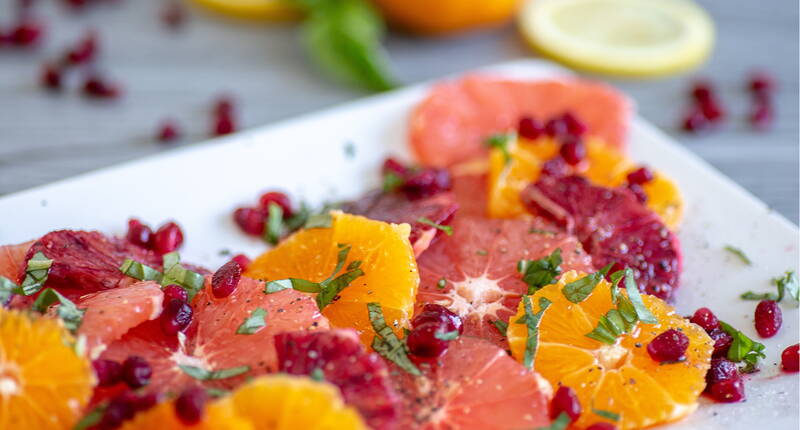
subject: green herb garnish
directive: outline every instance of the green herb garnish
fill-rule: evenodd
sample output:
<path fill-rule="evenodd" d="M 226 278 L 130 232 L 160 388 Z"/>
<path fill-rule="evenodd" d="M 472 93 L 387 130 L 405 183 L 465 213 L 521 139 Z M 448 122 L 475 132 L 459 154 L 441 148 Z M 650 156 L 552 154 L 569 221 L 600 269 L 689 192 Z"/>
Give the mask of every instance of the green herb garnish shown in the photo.
<path fill-rule="evenodd" d="M 605 274 L 601 271 L 598 271 L 566 284 L 562 289 L 562 293 L 571 303 L 580 303 L 589 296 L 600 281 L 604 279 Z"/>
<path fill-rule="evenodd" d="M 9 279 L 3 276 L 0 276 L 0 306 L 1 306 L 8 302 L 8 301 L 13 294 L 18 294 L 22 295 L 23 293 L 22 289 L 15 283 Z"/>
<path fill-rule="evenodd" d="M 508 148 L 509 143 L 517 138 L 516 133 L 508 133 L 504 134 L 495 134 L 485 139 L 484 143 L 487 147 L 491 148 L 495 148 L 499 149 L 502 153 L 504 158 L 504 163 L 507 164 L 511 162 L 511 155 Z"/>
<path fill-rule="evenodd" d="M 547 230 L 536 228 L 530 228 L 528 231 L 529 234 L 541 234 L 547 236 L 555 236 L 557 233 L 554 231 Z"/>
<path fill-rule="evenodd" d="M 109 406 L 105 403 L 94 408 L 83 416 L 74 426 L 71 430 L 85 430 L 91 428 L 100 423 L 106 409 Z"/>
<path fill-rule="evenodd" d="M 386 324 L 380 303 L 368 303 L 367 306 L 370 320 L 373 328 L 377 335 L 373 338 L 372 347 L 378 354 L 391 361 L 403 370 L 410 374 L 417 376 L 421 376 L 421 372 L 409 358 L 407 348 L 404 342 L 399 339 L 391 328 Z"/>
<path fill-rule="evenodd" d="M 488 251 L 482 249 L 478 249 L 476 252 L 476 254 L 482 256 L 486 256 L 488 255 Z"/>
<path fill-rule="evenodd" d="M 443 232 L 448 236 L 452 236 L 453 232 L 453 228 L 450 226 L 438 224 L 429 219 L 425 217 L 417 218 L 417 222 L 433 227 Z"/>
<path fill-rule="evenodd" d="M 328 211 L 323 213 L 315 214 L 309 216 L 303 226 L 305 229 L 326 228 L 331 228 L 333 220 L 332 216 Z"/>
<path fill-rule="evenodd" d="M 210 387 L 206 387 L 206 392 L 210 397 L 214 398 L 218 398 L 223 397 L 231 393 L 230 392 L 230 391 L 223 389 Z"/>
<path fill-rule="evenodd" d="M 644 304 L 633 276 L 633 271 L 627 267 L 624 272 L 627 297 L 615 292 L 616 285 L 621 277 L 616 271 L 612 276 L 612 302 L 616 296 L 616 308 L 610 310 L 599 319 L 597 327 L 585 336 L 601 342 L 612 345 L 616 342 L 616 337 L 629 332 L 639 322 L 650 324 L 655 324 L 659 322 Z"/>
<path fill-rule="evenodd" d="M 454 331 L 444 332 L 436 332 L 434 335 L 435 338 L 446 341 L 454 340 L 458 338 L 459 334 L 457 330 L 452 330 Z"/>
<path fill-rule="evenodd" d="M 37 252 L 32 258 L 28 260 L 25 277 L 20 287 L 23 295 L 30 296 L 40 291 L 47 279 L 53 260 L 49 259 L 41 252 Z"/>
<path fill-rule="evenodd" d="M 608 419 L 615 422 L 618 422 L 620 418 L 620 414 L 613 412 L 599 409 L 595 409 L 593 406 L 591 409 L 592 413 L 601 417 L 604 418 Z"/>
<path fill-rule="evenodd" d="M 268 312 L 262 308 L 257 308 L 250 313 L 250 314 L 236 330 L 236 334 L 249 335 L 255 334 L 257 332 L 262 328 L 266 326 L 266 317 Z"/>
<path fill-rule="evenodd" d="M 383 177 L 382 186 L 383 192 L 393 192 L 404 184 L 404 179 L 400 176 L 393 172 L 387 172 Z"/>
<path fill-rule="evenodd" d="M 772 279 L 771 282 L 777 289 L 777 294 L 773 293 L 757 293 L 750 291 L 744 293 L 739 297 L 745 300 L 773 300 L 779 302 L 787 295 L 796 301 L 800 301 L 800 288 L 798 285 L 797 277 L 794 271 L 787 271 L 784 276 Z"/>
<path fill-rule="evenodd" d="M 736 247 L 730 245 L 726 245 L 723 249 L 734 255 L 743 263 L 751 267 L 752 262 L 742 250 Z"/>
<path fill-rule="evenodd" d="M 58 302 L 59 306 L 55 309 L 59 318 L 63 321 L 64 325 L 70 332 L 75 333 L 82 323 L 82 319 L 86 311 L 85 309 L 80 309 L 70 300 L 52 288 L 47 288 L 41 292 L 30 309 L 40 313 L 45 313 L 50 306 Z"/>
<path fill-rule="evenodd" d="M 164 255 L 162 259 L 164 269 L 164 273 L 131 259 L 126 259 L 122 264 L 119 269 L 122 273 L 126 275 L 142 281 L 153 281 L 158 283 L 165 287 L 174 284 L 179 286 L 186 290 L 188 294 L 189 302 L 203 287 L 206 279 L 200 274 L 189 270 L 183 267 L 180 263 L 180 255 L 176 252 L 172 252 Z"/>
<path fill-rule="evenodd" d="M 522 279 L 528 286 L 528 295 L 532 295 L 544 286 L 552 284 L 556 282 L 556 277 L 561 273 L 560 264 L 562 263 L 561 250 L 559 247 L 548 256 L 538 260 L 520 260 L 517 265 L 517 271 L 522 275 Z"/>
<path fill-rule="evenodd" d="M 544 297 L 539 297 L 539 312 L 533 314 L 531 299 L 528 295 L 522 297 L 525 314 L 516 321 L 517 324 L 525 324 L 527 327 L 527 335 L 525 352 L 523 359 L 523 363 L 526 368 L 531 369 L 533 364 L 534 359 L 538 344 L 538 328 L 539 322 L 545 310 L 549 307 L 552 302 L 548 299 Z"/>
<path fill-rule="evenodd" d="M 501 335 L 503 336 L 507 336 L 508 323 L 505 322 L 501 320 L 494 320 L 492 323 L 496 328 Z"/>
<path fill-rule="evenodd" d="M 447 282 L 445 278 L 442 278 L 438 280 L 436 286 L 439 289 L 444 289 L 446 286 Z"/>
<path fill-rule="evenodd" d="M 283 210 L 281 206 L 271 201 L 268 206 L 268 214 L 265 226 L 263 239 L 269 244 L 274 245 L 278 243 L 284 232 L 284 225 Z"/>
<path fill-rule="evenodd" d="M 735 362 L 744 362 L 743 372 L 748 373 L 754 371 L 757 367 L 758 362 L 760 358 L 766 358 L 764 352 L 765 346 L 762 344 L 751 339 L 727 323 L 720 321 L 720 325 L 723 331 L 730 335 L 733 339 L 727 355 L 728 359 Z"/>
<path fill-rule="evenodd" d="M 199 367 L 187 365 L 178 365 L 179 368 L 192 378 L 199 380 L 214 380 L 225 379 L 241 375 L 249 371 L 250 367 L 245 365 L 231 368 L 211 371 Z"/>
<path fill-rule="evenodd" d="M 567 414 L 566 412 L 562 412 L 551 424 L 550 426 L 544 427 L 540 427 L 535 430 L 564 430 L 568 427 L 571 422 L 571 418 Z"/>
<path fill-rule="evenodd" d="M 325 377 L 324 373 L 321 368 L 316 367 L 312 370 L 310 374 L 311 379 L 318 382 L 325 381 Z"/>

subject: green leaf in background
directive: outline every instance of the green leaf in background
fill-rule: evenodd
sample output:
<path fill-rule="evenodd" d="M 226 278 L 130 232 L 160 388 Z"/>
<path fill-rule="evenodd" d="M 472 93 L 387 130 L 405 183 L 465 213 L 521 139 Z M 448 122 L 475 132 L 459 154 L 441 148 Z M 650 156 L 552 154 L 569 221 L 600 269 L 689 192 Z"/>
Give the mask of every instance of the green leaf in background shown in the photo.
<path fill-rule="evenodd" d="M 384 24 L 380 16 L 369 1 L 363 0 L 290 0 L 296 5 L 306 10 L 308 14 L 303 26 L 304 37 L 308 52 L 315 62 L 324 70 L 335 77 L 370 90 L 377 91 L 387 90 L 396 86 L 394 79 L 390 76 L 387 57 L 381 45 L 381 40 L 385 32 Z"/>

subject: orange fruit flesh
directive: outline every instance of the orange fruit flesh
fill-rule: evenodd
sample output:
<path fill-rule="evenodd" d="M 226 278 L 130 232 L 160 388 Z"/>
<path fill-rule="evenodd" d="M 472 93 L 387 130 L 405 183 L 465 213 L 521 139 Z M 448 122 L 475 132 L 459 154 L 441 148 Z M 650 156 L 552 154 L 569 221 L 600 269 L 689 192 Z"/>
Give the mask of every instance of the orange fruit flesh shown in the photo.
<path fill-rule="evenodd" d="M 265 427 L 257 427 L 250 421 L 236 414 L 233 402 L 228 398 L 224 398 L 207 405 L 203 412 L 203 417 L 200 422 L 192 425 L 187 425 L 180 421 L 176 414 L 174 401 L 163 402 L 151 409 L 137 414 L 132 420 L 124 422 L 119 430 L 148 430 L 152 429 L 169 430 L 254 430 Z"/>
<path fill-rule="evenodd" d="M 675 312 L 673 308 L 658 298 L 643 293 L 642 298 L 645 305 L 658 319 L 659 324 L 646 324 L 639 322 L 629 333 L 621 335 L 612 346 L 584 336 L 596 327 L 600 317 L 613 307 L 610 295 L 610 284 L 603 279 L 585 300 L 578 304 L 568 301 L 561 291 L 565 284 L 583 277 L 579 272 L 571 271 L 563 274 L 557 283 L 545 287 L 530 297 L 534 312 L 540 312 L 539 299 L 543 296 L 552 302 L 541 318 L 538 331 L 538 347 L 535 352 L 534 369 L 554 386 L 565 385 L 575 390 L 584 411 L 576 423 L 581 428 L 604 419 L 590 412 L 592 408 L 620 414 L 620 422 L 613 423 L 620 429 L 647 427 L 677 420 L 691 413 L 697 406 L 697 399 L 705 386 L 705 375 L 709 367 L 713 343 L 703 329 L 689 322 Z M 647 346 L 654 337 L 669 329 L 679 329 L 690 339 L 685 361 L 669 364 L 662 364 L 653 360 L 646 351 Z M 515 323 L 525 312 L 522 304 L 508 326 L 508 339 L 513 356 L 522 362 L 527 338 L 527 326 Z"/>
<path fill-rule="evenodd" d="M 487 207 L 489 216 L 497 218 L 513 218 L 528 213 L 520 198 L 520 192 L 529 184 L 538 179 L 543 163 L 558 154 L 559 144 L 551 138 L 541 138 L 534 141 L 520 139 L 509 143 L 510 162 L 506 162 L 506 157 L 500 149 L 491 149 L 489 159 L 489 198 Z M 594 184 L 609 187 L 623 186 L 627 180 L 627 174 L 639 167 L 619 151 L 604 144 L 600 139 L 590 138 L 586 142 L 587 153 L 586 161 L 575 167 L 574 173 L 584 175 Z M 647 207 L 656 212 L 670 229 L 675 230 L 680 224 L 683 212 L 683 200 L 676 184 L 661 172 L 655 171 L 653 180 L 645 184 L 643 188 L 648 198 Z"/>
<path fill-rule="evenodd" d="M 364 275 L 357 278 L 339 294 L 338 298 L 323 309 L 323 315 L 327 317 L 333 327 L 346 327 L 355 328 L 366 345 L 370 345 L 374 334 L 367 311 L 367 302 L 377 302 L 381 304 L 387 323 L 398 333 L 409 324 L 419 283 L 419 276 L 413 250 L 408 238 L 410 227 L 406 224 L 397 225 L 373 220 L 358 216 L 334 212 L 331 228 L 318 228 L 299 231 L 259 257 L 250 266 L 244 275 L 263 280 L 276 280 L 288 278 L 297 278 L 319 282 L 329 277 L 337 264 L 338 243 L 352 246 L 345 263 L 345 267 L 354 261 L 360 261 Z"/>
<path fill-rule="evenodd" d="M 89 399 L 95 380 L 89 360 L 77 355 L 70 345 L 75 340 L 63 327 L 59 320 L 46 317 L 34 317 L 26 313 L 0 308 L 0 429 L 48 430 L 71 429 L 77 421 Z"/>
<path fill-rule="evenodd" d="M 499 25 L 509 19 L 517 9 L 520 0 L 440 0 L 432 2 L 428 0 L 375 0 L 377 4 L 388 18 L 392 22 L 412 32 L 424 34 L 441 34 Z"/>

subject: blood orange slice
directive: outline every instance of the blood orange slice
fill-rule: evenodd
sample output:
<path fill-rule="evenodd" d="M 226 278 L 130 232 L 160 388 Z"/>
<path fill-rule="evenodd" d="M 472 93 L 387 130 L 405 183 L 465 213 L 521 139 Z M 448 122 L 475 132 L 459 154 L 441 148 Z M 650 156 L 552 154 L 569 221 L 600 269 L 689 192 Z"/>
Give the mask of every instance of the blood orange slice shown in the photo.
<path fill-rule="evenodd" d="M 424 430 L 447 429 L 469 430 L 488 429 L 502 430 L 538 428 L 549 424 L 548 405 L 553 392 L 550 384 L 536 373 L 529 371 L 513 359 L 502 349 L 484 340 L 463 337 L 450 342 L 448 351 L 434 366 L 420 365 L 424 377 L 414 377 L 399 370 L 392 371 L 398 391 L 403 395 L 405 406 L 400 427 Z"/>
<path fill-rule="evenodd" d="M 421 279 L 416 305 L 417 311 L 428 302 L 442 305 L 459 315 L 464 320 L 465 334 L 490 340 L 496 344 L 505 347 L 505 341 L 493 323 L 498 320 L 505 322 L 515 312 L 521 295 L 527 293 L 527 288 L 516 268 L 518 261 L 522 259 L 540 259 L 560 248 L 563 259 L 562 269 L 592 271 L 592 262 L 575 237 L 560 232 L 557 226 L 542 219 L 533 218 L 510 220 L 491 219 L 457 216 L 452 225 L 453 235 L 444 237 L 433 245 L 418 261 Z"/>
<path fill-rule="evenodd" d="M 493 77 L 472 75 L 459 80 L 437 84 L 417 107 L 410 119 L 409 142 L 418 159 L 423 165 L 445 167 L 486 154 L 487 150 L 483 143 L 486 137 L 495 133 L 516 129 L 517 123 L 521 116 L 529 115 L 543 121 L 570 110 L 588 125 L 588 135 L 599 137 L 610 145 L 622 149 L 625 145 L 625 137 L 631 108 L 628 100 L 614 89 L 602 84 L 567 78 L 556 80 L 516 81 Z"/>

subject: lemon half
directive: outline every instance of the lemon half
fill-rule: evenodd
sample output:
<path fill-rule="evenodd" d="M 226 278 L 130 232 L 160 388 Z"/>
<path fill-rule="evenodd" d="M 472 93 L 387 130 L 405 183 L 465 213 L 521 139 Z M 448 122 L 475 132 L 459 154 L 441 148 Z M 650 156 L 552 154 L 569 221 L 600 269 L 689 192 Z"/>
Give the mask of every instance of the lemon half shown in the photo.
<path fill-rule="evenodd" d="M 649 77 L 670 74 L 694 67 L 707 57 L 713 46 L 715 32 L 713 22 L 704 10 L 690 0 L 527 0 L 523 5 L 518 18 L 520 30 L 529 43 L 543 54 L 575 68 L 613 75 L 636 77 Z"/>
<path fill-rule="evenodd" d="M 286 0 L 193 0 L 193 2 L 212 11 L 229 16 L 237 18 L 257 20 L 290 20 L 298 18 L 301 14 L 297 9 L 293 7 Z"/>

